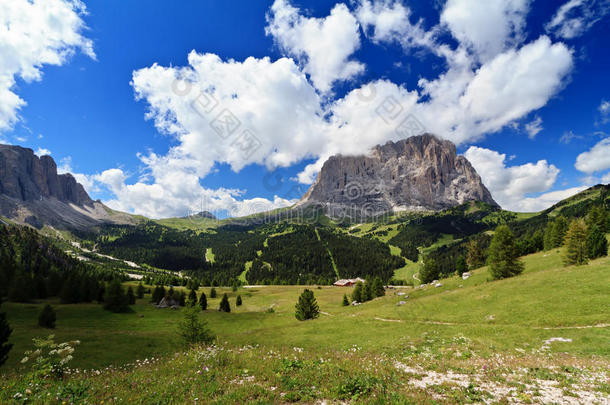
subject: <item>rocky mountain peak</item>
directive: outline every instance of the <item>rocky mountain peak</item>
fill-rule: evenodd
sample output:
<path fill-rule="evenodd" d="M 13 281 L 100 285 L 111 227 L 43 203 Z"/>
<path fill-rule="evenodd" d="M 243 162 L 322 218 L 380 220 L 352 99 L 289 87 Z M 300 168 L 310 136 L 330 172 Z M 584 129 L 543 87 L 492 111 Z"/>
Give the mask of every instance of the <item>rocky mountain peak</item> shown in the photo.
<path fill-rule="evenodd" d="M 481 201 L 497 206 L 491 195 L 470 163 L 465 157 L 457 155 L 455 145 L 447 140 L 442 140 L 431 134 L 424 134 L 374 147 L 368 155 L 360 156 L 333 156 L 325 162 L 315 182 L 297 205 L 301 206 L 315 204 L 323 206 L 330 215 L 343 215 L 346 210 L 372 215 L 390 211 L 442 210 L 471 201 Z"/>

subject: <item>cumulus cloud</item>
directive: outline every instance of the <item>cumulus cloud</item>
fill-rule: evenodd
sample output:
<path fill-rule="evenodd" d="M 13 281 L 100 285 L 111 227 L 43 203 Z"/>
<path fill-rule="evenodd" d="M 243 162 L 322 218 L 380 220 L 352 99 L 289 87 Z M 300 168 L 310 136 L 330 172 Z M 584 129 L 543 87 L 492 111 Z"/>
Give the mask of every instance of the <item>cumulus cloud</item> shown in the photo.
<path fill-rule="evenodd" d="M 546 31 L 564 39 L 572 39 L 581 36 L 610 11 L 610 1 L 606 0 L 569 0 L 560 7 L 552 18 L 545 26 Z"/>
<path fill-rule="evenodd" d="M 579 171 L 590 174 L 596 172 L 605 170 L 610 168 L 610 138 L 605 138 L 592 147 L 590 150 L 579 154 L 576 160 L 575 166 Z"/>
<path fill-rule="evenodd" d="M 533 197 L 525 198 L 520 202 L 519 207 L 520 211 L 527 212 L 537 212 L 550 207 L 560 201 L 570 197 L 586 189 L 588 187 L 582 186 L 544 193 L 534 198 Z"/>
<path fill-rule="evenodd" d="M 525 124 L 525 129 L 528 134 L 529 139 L 534 139 L 537 134 L 543 130 L 542 122 L 541 118 L 537 116 L 535 119 L 530 122 Z"/>
<path fill-rule="evenodd" d="M 33 153 L 39 157 L 46 155 L 51 155 L 51 151 L 49 149 L 43 148 L 39 148 Z"/>
<path fill-rule="evenodd" d="M 487 61 L 509 48 L 516 46 L 522 41 L 526 15 L 529 10 L 530 0 L 448 0 L 441 14 L 441 23 L 447 26 L 455 38 L 468 48 L 472 50 L 481 62 Z"/>
<path fill-rule="evenodd" d="M 147 169 L 147 176 L 133 184 L 106 182 L 117 197 L 114 205 L 157 216 L 169 213 L 168 206 L 187 207 L 203 193 L 219 203 L 233 204 L 240 199 L 237 191 L 202 190 L 198 184 L 218 162 L 228 164 L 235 172 L 250 164 L 262 164 L 269 168 L 290 166 L 307 158 L 316 160 L 297 175 L 298 182 L 311 184 L 325 160 L 332 154 L 363 154 L 374 145 L 428 131 L 459 144 L 474 141 L 514 123 L 543 106 L 561 89 L 572 67 L 572 52 L 563 43 L 553 43 L 546 35 L 526 44 L 521 44 L 522 19 L 529 2 L 491 2 L 498 10 L 489 14 L 505 20 L 495 25 L 499 33 L 488 36 L 494 41 L 484 41 L 483 34 L 469 31 L 459 18 L 458 8 L 466 6 L 461 1 L 450 2 L 443 11 L 447 13 L 443 27 L 449 26 L 458 40 L 457 48 L 439 41 L 440 25 L 425 31 L 423 21 L 411 22 L 411 10 L 397 1 L 370 2 L 366 0 L 358 2 L 352 12 L 343 4 L 336 5 L 326 18 L 309 18 L 286 1 L 276 0 L 267 17 L 267 31 L 288 56 L 274 61 L 268 58 L 247 58 L 243 61 L 225 60 L 214 54 L 190 52 L 187 66 L 162 67 L 156 64 L 133 72 L 132 85 L 137 99 L 145 101 L 149 108 L 146 117 L 153 120 L 158 130 L 177 141 L 165 155 L 147 154 L 139 156 Z M 423 47 L 446 61 L 446 70 L 435 78 L 421 78 L 415 87 L 380 79 L 360 84 L 340 98 L 332 98 L 333 83 L 353 78 L 364 66 L 350 59 L 360 45 L 359 23 L 372 42 L 397 42 L 405 48 Z M 542 161 L 532 166 L 552 177 L 554 167 Z M 527 132 L 535 133 L 541 123 L 534 119 Z M 514 174 L 518 169 L 505 169 Z"/>
<path fill-rule="evenodd" d="M 316 88 L 325 93 L 331 91 L 333 83 L 351 79 L 363 72 L 365 68 L 363 63 L 350 59 L 351 55 L 360 47 L 360 39 L 359 26 L 357 21 L 345 4 L 338 4 L 331 10 L 330 15 L 324 18 L 311 18 L 301 15 L 299 9 L 294 7 L 286 0 L 275 0 L 267 17 L 268 25 L 265 32 L 272 36 L 284 52 L 289 56 L 295 57 L 303 66 L 303 71 L 310 75 L 312 82 Z"/>
<path fill-rule="evenodd" d="M 609 172 L 604 175 L 603 175 L 601 179 L 602 183 L 607 184 L 609 184 L 610 182 L 610 172 Z"/>
<path fill-rule="evenodd" d="M 516 166 L 506 166 L 506 155 L 484 148 L 473 146 L 468 149 L 464 155 L 471 163 L 481 177 L 484 184 L 490 191 L 494 199 L 505 209 L 517 211 L 530 211 L 548 207 L 543 203 L 555 195 L 537 198 L 527 196 L 549 190 L 554 184 L 559 173 L 559 169 L 545 160 L 540 160 L 535 163 L 528 163 Z"/>
<path fill-rule="evenodd" d="M 19 119 L 18 111 L 27 104 L 16 92 L 16 79 L 19 78 L 27 82 L 37 81 L 42 79 L 42 69 L 44 65 L 63 65 L 75 51 L 79 50 L 93 58 L 95 57 L 92 41 L 83 36 L 86 26 L 81 17 L 85 14 L 85 5 L 77 0 L 72 1 L 64 0 L 1 0 L 0 5 L 0 74 L 0 130 L 10 129 Z"/>

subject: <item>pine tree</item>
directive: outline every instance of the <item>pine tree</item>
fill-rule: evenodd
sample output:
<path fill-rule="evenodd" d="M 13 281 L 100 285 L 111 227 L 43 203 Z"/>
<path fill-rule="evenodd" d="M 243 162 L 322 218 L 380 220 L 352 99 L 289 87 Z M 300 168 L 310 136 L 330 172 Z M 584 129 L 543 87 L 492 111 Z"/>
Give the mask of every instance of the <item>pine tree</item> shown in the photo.
<path fill-rule="evenodd" d="M 371 290 L 373 294 L 374 297 L 380 297 L 385 295 L 385 289 L 383 285 L 383 283 L 380 277 L 375 277 L 372 284 Z"/>
<path fill-rule="evenodd" d="M 179 323 L 178 328 L 179 333 L 186 343 L 190 344 L 201 343 L 211 343 L 214 339 L 214 337 L 206 322 L 201 320 L 199 316 L 199 312 L 197 308 L 193 306 L 188 306 L 183 309 L 183 320 Z"/>
<path fill-rule="evenodd" d="M 125 294 L 122 286 L 120 280 L 114 278 L 108 285 L 105 292 L 104 299 L 104 309 L 114 312 L 126 312 L 128 309 L 128 298 Z"/>
<path fill-rule="evenodd" d="M 154 289 L 152 295 L 152 299 L 151 301 L 156 304 L 160 304 L 158 303 L 165 297 L 166 293 L 165 289 L 163 286 L 157 285 Z"/>
<path fill-rule="evenodd" d="M 50 304 L 46 304 L 42 309 L 39 314 L 38 321 L 38 325 L 45 328 L 54 329 L 56 322 L 56 314 L 54 310 Z"/>
<path fill-rule="evenodd" d="M 203 312 L 204 311 L 207 309 L 207 298 L 204 292 L 202 292 L 200 297 L 199 300 L 199 306 Z"/>
<path fill-rule="evenodd" d="M 241 295 L 238 295 L 236 298 L 236 306 L 241 306 L 242 304 L 242 300 Z"/>
<path fill-rule="evenodd" d="M 174 299 L 178 297 L 175 296 L 175 292 L 173 286 L 174 285 L 171 285 L 167 293 L 167 297 L 170 299 Z"/>
<path fill-rule="evenodd" d="M 565 237 L 564 265 L 583 265 L 588 263 L 587 254 L 587 230 L 585 222 L 581 219 L 576 219 L 571 222 Z"/>
<path fill-rule="evenodd" d="M 12 329 L 8 323 L 5 312 L 0 312 L 0 366 L 2 366 L 6 361 L 8 357 L 8 354 L 11 349 L 13 345 L 11 343 L 7 343 L 12 332 Z M 2 304 L 2 300 L 0 296 L 0 308 Z"/>
<path fill-rule="evenodd" d="M 481 243 L 478 239 L 471 239 L 467 244 L 467 258 L 466 258 L 469 268 L 474 269 L 481 267 L 485 264 L 485 255 Z"/>
<path fill-rule="evenodd" d="M 145 292 L 145 288 L 141 282 L 138 285 L 136 292 L 136 295 L 138 299 L 142 299 L 144 296 Z"/>
<path fill-rule="evenodd" d="M 602 233 L 608 232 L 607 226 L 608 222 L 608 214 L 605 209 L 602 205 L 597 205 L 592 207 L 587 215 L 586 220 L 586 224 L 589 229 L 592 229 L 595 225 L 599 228 Z"/>
<path fill-rule="evenodd" d="M 177 295 L 177 299 L 179 306 L 180 306 L 184 307 L 186 304 L 186 293 L 183 291 L 178 292 L 180 293 L 174 294 Z"/>
<path fill-rule="evenodd" d="M 189 294 L 186 302 L 188 306 L 195 306 L 197 303 L 197 295 L 195 291 L 195 290 L 190 289 Z"/>
<path fill-rule="evenodd" d="M 343 299 L 342 306 L 349 306 L 350 304 L 348 299 L 347 294 L 344 294 Z"/>
<path fill-rule="evenodd" d="M 425 257 L 424 262 L 419 272 L 419 276 L 422 283 L 427 284 L 438 278 L 439 274 L 439 270 L 435 259 L 430 257 Z"/>
<path fill-rule="evenodd" d="M 351 295 L 352 301 L 359 302 L 359 303 L 364 301 L 363 294 L 363 292 L 364 286 L 362 282 L 358 281 L 355 286 L 353 290 Z"/>
<path fill-rule="evenodd" d="M 216 289 L 215 288 L 211 288 L 210 293 L 210 298 L 212 298 L 212 299 L 217 297 Z"/>
<path fill-rule="evenodd" d="M 594 223 L 589 229 L 586 242 L 587 256 L 590 259 L 594 259 L 608 255 L 608 242 L 604 233 L 600 230 L 599 226 Z"/>
<path fill-rule="evenodd" d="M 557 248 L 563 246 L 566 233 L 568 229 L 568 224 L 567 220 L 563 215 L 559 215 L 553 222 L 550 239 L 551 248 Z"/>
<path fill-rule="evenodd" d="M 374 297 L 373 295 L 372 286 L 370 280 L 366 280 L 364 284 L 362 291 L 362 300 L 365 302 L 370 300 Z"/>
<path fill-rule="evenodd" d="M 468 271 L 468 266 L 465 258 L 463 255 L 459 255 L 456 261 L 456 271 L 459 276 Z"/>
<path fill-rule="evenodd" d="M 225 293 L 222 298 L 219 305 L 219 311 L 226 312 L 228 313 L 231 312 L 230 306 L 228 298 L 228 295 Z"/>
<path fill-rule="evenodd" d="M 133 289 L 130 285 L 127 290 L 127 294 L 128 304 L 130 305 L 134 305 L 136 302 L 136 297 L 134 293 Z"/>
<path fill-rule="evenodd" d="M 519 258 L 514 235 L 507 225 L 501 225 L 496 228 L 489 248 L 488 255 L 488 260 L 490 268 L 490 272 L 495 280 L 514 276 L 522 272 L 524 267 Z"/>
<path fill-rule="evenodd" d="M 319 315 L 319 308 L 316 299 L 315 299 L 313 291 L 305 289 L 299 298 L 297 303 L 295 307 L 296 309 L 295 316 L 297 320 L 303 321 L 317 318 Z"/>
<path fill-rule="evenodd" d="M 11 286 L 9 290 L 8 297 L 10 301 L 17 302 L 29 302 L 32 297 L 31 294 L 32 287 L 31 283 L 32 283 L 31 277 L 24 272 L 19 270 L 15 275 Z"/>

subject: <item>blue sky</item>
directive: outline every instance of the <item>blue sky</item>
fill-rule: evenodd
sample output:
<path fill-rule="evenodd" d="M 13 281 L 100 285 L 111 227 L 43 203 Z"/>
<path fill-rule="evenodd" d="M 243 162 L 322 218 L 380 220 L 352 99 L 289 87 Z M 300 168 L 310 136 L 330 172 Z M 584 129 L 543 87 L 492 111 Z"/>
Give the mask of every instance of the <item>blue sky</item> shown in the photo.
<path fill-rule="evenodd" d="M 458 144 L 458 151 L 469 158 L 498 202 L 506 208 L 525 211 L 541 209 L 587 186 L 610 181 L 610 55 L 609 1 L 494 1 L 450 0 L 446 2 L 384 1 L 223 1 L 144 2 L 48 0 L 52 7 L 43 9 L 38 1 L 17 0 L 6 3 L 13 11 L 0 19 L 15 24 L 10 35 L 0 35 L 0 98 L 7 107 L 0 111 L 0 139 L 50 153 L 62 169 L 75 173 L 93 196 L 118 209 L 158 217 L 185 215 L 200 206 L 227 215 L 241 215 L 288 204 L 305 192 L 322 162 L 333 153 L 363 153 L 376 143 L 401 138 L 395 130 L 403 117 L 413 117 L 426 129 Z M 209 124 L 224 108 L 239 120 L 241 126 L 225 140 Z M 191 103 L 201 94 L 212 95 L 219 105 L 208 117 L 194 110 Z M 388 101 L 400 104 L 401 116 L 389 124 L 377 111 Z M 245 129 L 254 137 L 249 151 L 235 142 Z M 185 96 L 171 87 L 186 84 L 190 89 Z M 360 96 L 373 88 L 376 94 L 372 101 Z M 38 15 L 45 24 L 22 22 Z M 19 36 L 33 41 L 24 45 Z"/>

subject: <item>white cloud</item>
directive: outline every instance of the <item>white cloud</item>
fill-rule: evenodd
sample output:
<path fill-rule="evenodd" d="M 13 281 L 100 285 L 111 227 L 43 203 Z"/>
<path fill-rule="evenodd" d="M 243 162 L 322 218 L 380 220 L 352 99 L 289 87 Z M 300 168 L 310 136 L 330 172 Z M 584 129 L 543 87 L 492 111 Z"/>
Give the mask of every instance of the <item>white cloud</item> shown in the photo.
<path fill-rule="evenodd" d="M 603 100 L 598 108 L 598 110 L 601 115 L 602 123 L 606 123 L 610 121 L 610 101 Z"/>
<path fill-rule="evenodd" d="M 610 172 L 609 172 L 602 176 L 601 181 L 604 184 L 609 184 L 610 182 Z"/>
<path fill-rule="evenodd" d="M 610 138 L 605 138 L 592 147 L 590 150 L 579 154 L 576 160 L 575 166 L 579 171 L 590 174 L 596 172 L 605 170 L 610 168 Z"/>
<path fill-rule="evenodd" d="M 543 130 L 542 122 L 541 118 L 537 116 L 535 119 L 525 125 L 525 129 L 528 134 L 529 139 L 534 139 L 537 134 Z"/>
<path fill-rule="evenodd" d="M 18 111 L 27 103 L 15 93 L 16 79 L 20 78 L 26 82 L 41 80 L 43 65 L 62 65 L 78 49 L 94 59 L 93 43 L 81 34 L 86 28 L 82 18 L 85 13 L 85 5 L 77 0 L 72 1 L 62 0 L 0 0 L 0 130 L 10 129 L 19 119 Z"/>
<path fill-rule="evenodd" d="M 415 24 L 410 23 L 411 10 L 398 1 L 390 0 L 372 2 L 368 0 L 362 0 L 358 5 L 355 14 L 365 33 L 374 43 L 387 43 L 396 42 L 402 45 L 406 49 L 413 47 L 419 47 L 434 48 L 434 43 L 435 29 L 427 32 L 422 26 L 424 20 L 420 20 Z"/>
<path fill-rule="evenodd" d="M 606 0 L 570 0 L 561 6 L 551 20 L 545 26 L 546 31 L 564 39 L 572 39 L 581 36 L 610 11 L 610 1 Z"/>
<path fill-rule="evenodd" d="M 265 32 L 273 37 L 280 47 L 287 55 L 295 57 L 302 64 L 304 73 L 309 74 L 315 87 L 324 93 L 331 91 L 333 83 L 351 79 L 364 71 L 364 64 L 350 59 L 351 55 L 360 47 L 360 36 L 358 23 L 345 4 L 338 4 L 331 10 L 330 15 L 324 18 L 310 18 L 302 16 L 299 10 L 291 5 L 287 0 L 276 0 L 271 7 L 271 11 L 267 17 L 268 25 Z"/>
<path fill-rule="evenodd" d="M 490 191 L 494 199 L 505 209 L 516 211 L 532 211 L 536 200 L 542 207 L 544 198 L 527 198 L 528 195 L 546 191 L 553 186 L 559 173 L 559 169 L 545 160 L 540 160 L 535 163 L 528 163 L 516 166 L 506 166 L 506 155 L 487 149 L 473 146 L 468 149 L 464 155 L 471 163 L 481 177 L 484 184 Z M 538 206 L 533 210 L 539 210 Z"/>
<path fill-rule="evenodd" d="M 520 211 L 525 212 L 537 212 L 550 207 L 560 201 L 570 197 L 586 189 L 586 186 L 579 186 L 562 190 L 554 191 L 542 194 L 534 198 L 525 198 L 520 202 L 519 207 Z"/>
<path fill-rule="evenodd" d="M 447 26 L 457 40 L 475 53 L 480 61 L 485 62 L 508 49 L 517 45 L 522 41 L 525 18 L 529 9 L 530 0 L 448 0 L 441 14 L 441 23 Z"/>
<path fill-rule="evenodd" d="M 46 155 L 51 155 L 51 151 L 49 149 L 43 148 L 39 148 L 33 153 L 39 157 Z"/>

